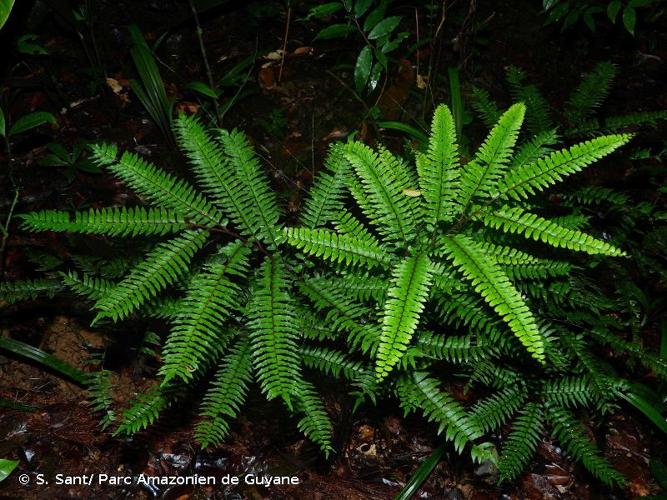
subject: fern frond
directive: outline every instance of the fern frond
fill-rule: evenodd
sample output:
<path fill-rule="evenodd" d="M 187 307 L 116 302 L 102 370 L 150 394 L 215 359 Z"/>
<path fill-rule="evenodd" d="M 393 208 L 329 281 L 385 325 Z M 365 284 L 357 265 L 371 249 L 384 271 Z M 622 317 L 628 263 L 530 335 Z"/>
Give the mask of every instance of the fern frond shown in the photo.
<path fill-rule="evenodd" d="M 347 182 L 350 175 L 350 165 L 344 156 L 342 145 L 335 144 L 330 149 L 324 163 L 325 171 L 319 173 L 315 180 L 301 214 L 301 221 L 304 226 L 313 229 L 321 226 L 332 220 L 335 216 L 343 210 L 343 202 Z"/>
<path fill-rule="evenodd" d="M 345 157 L 352 165 L 361 180 L 368 198 L 371 209 L 371 219 L 381 234 L 390 239 L 395 239 L 401 241 L 408 241 L 414 237 L 417 219 L 415 211 L 416 202 L 414 198 L 406 195 L 403 190 L 414 189 L 415 186 L 402 184 L 394 169 L 398 164 L 393 157 L 384 152 L 379 154 L 374 152 L 362 143 L 354 142 L 344 145 L 344 151 Z"/>
<path fill-rule="evenodd" d="M 616 207 L 624 207 L 630 201 L 628 197 L 617 190 L 600 186 L 585 186 L 574 191 L 563 195 L 564 205 L 574 208 L 583 205 L 598 205 L 607 204 Z"/>
<path fill-rule="evenodd" d="M 386 278 L 359 274 L 346 273 L 345 276 L 328 278 L 322 277 L 313 278 L 309 281 L 315 282 L 321 286 L 327 288 L 344 293 L 352 299 L 356 301 L 373 301 L 381 304 L 386 298 L 389 285 Z"/>
<path fill-rule="evenodd" d="M 45 279 L 30 280 L 10 281 L 0 282 L 0 300 L 9 304 L 13 304 L 22 301 L 29 300 L 33 300 L 40 296 L 52 297 L 63 288 L 59 280 Z"/>
<path fill-rule="evenodd" d="M 551 403 L 567 408 L 588 407 L 592 406 L 595 402 L 596 397 L 592 388 L 589 376 L 567 377 L 556 380 L 545 381 L 542 386 L 541 392 L 545 401 Z"/>
<path fill-rule="evenodd" d="M 358 219 L 348 212 L 343 211 L 332 216 L 332 221 L 339 234 L 351 236 L 355 238 L 359 241 L 372 246 L 381 246 L 381 244 L 378 240 Z"/>
<path fill-rule="evenodd" d="M 64 285 L 71 289 L 77 294 L 92 300 L 98 300 L 111 290 L 114 286 L 114 283 L 106 279 L 93 276 L 83 273 L 79 277 L 79 274 L 73 271 L 69 271 L 60 275 Z"/>
<path fill-rule="evenodd" d="M 438 425 L 438 433 L 445 431 L 446 440 L 453 441 L 456 450 L 460 453 L 468 442 L 474 441 L 481 436 L 482 432 L 475 420 L 464 409 L 461 404 L 448 393 L 439 389 L 440 383 L 425 372 L 414 372 L 411 376 L 401 378 L 397 383 L 397 393 L 402 407 L 408 412 L 420 409 L 429 422 L 435 421 Z"/>
<path fill-rule="evenodd" d="M 300 378 L 300 362 L 297 343 L 298 334 L 297 327 L 298 323 L 295 316 L 293 302 L 287 291 L 287 285 L 284 275 L 283 266 L 279 260 L 267 257 L 262 266 L 260 278 L 254 287 L 252 299 L 248 309 L 248 313 L 253 362 L 257 378 L 268 399 L 280 397 L 290 406 L 293 382 Z"/>
<path fill-rule="evenodd" d="M 605 100 L 609 93 L 610 88 L 616 74 L 616 66 L 608 61 L 604 61 L 597 64 L 593 70 L 584 77 L 582 81 L 565 103 L 564 112 L 565 117 L 572 125 L 576 125 L 582 122 L 593 114 Z"/>
<path fill-rule="evenodd" d="M 547 259 L 541 259 L 537 262 L 528 264 L 511 264 L 502 266 L 503 270 L 508 277 L 513 280 L 523 279 L 540 280 L 550 277 L 566 276 L 570 273 L 572 266 L 567 262 L 559 261 L 555 261 Z"/>
<path fill-rule="evenodd" d="M 376 325 L 365 321 L 371 312 L 370 309 L 361 304 L 352 302 L 346 293 L 334 290 L 326 286 L 326 283 L 319 283 L 315 280 L 305 280 L 299 283 L 299 290 L 312 301 L 316 309 L 320 311 L 328 311 L 325 321 L 331 330 L 336 331 L 345 330 L 348 334 L 346 341 L 354 347 L 360 346 L 363 352 L 375 353 L 380 336 L 380 331 Z"/>
<path fill-rule="evenodd" d="M 547 418 L 552 426 L 554 436 L 568 453 L 576 460 L 581 462 L 591 474 L 609 486 L 621 486 L 625 484 L 626 480 L 617 470 L 612 467 L 599 451 L 598 447 L 587 438 L 581 424 L 568 412 L 564 409 L 556 406 L 547 406 L 546 411 Z"/>
<path fill-rule="evenodd" d="M 89 405 L 92 411 L 100 415 L 100 426 L 103 431 L 112 424 L 116 417 L 112 407 L 113 403 L 112 391 L 113 387 L 111 380 L 111 372 L 107 370 L 102 369 L 89 374 L 86 384 Z"/>
<path fill-rule="evenodd" d="M 156 421 L 164 410 L 168 408 L 172 402 L 169 389 L 162 389 L 158 386 L 153 386 L 145 392 L 139 394 L 122 413 L 119 424 L 113 434 L 114 436 L 121 435 L 131 435 L 145 429 Z"/>
<path fill-rule="evenodd" d="M 362 362 L 351 359 L 348 355 L 343 352 L 323 347 L 303 346 L 301 348 L 302 361 L 306 367 L 316 369 L 324 373 L 337 377 L 341 375 L 363 391 L 370 394 L 374 392 L 377 384 L 371 368 Z"/>
<path fill-rule="evenodd" d="M 553 128 L 552 121 L 550 115 L 550 106 L 538 88 L 534 85 L 524 83 L 525 75 L 522 70 L 514 66 L 510 66 L 507 71 L 506 75 L 510 88 L 510 92 L 515 101 L 522 102 L 526 105 L 526 118 L 528 129 L 534 134 L 538 134 L 542 132 Z"/>
<path fill-rule="evenodd" d="M 485 300 L 503 319 L 532 356 L 540 362 L 544 361 L 545 340 L 540 333 L 533 316 L 524 300 L 514 287 L 498 265 L 489 255 L 471 239 L 461 234 L 443 239 L 445 251 L 454 264 L 472 284 L 476 292 L 480 294 Z"/>
<path fill-rule="evenodd" d="M 238 415 L 247 396 L 249 383 L 252 377 L 251 346 L 247 338 L 241 337 L 230 350 L 217 371 L 201 405 L 200 414 L 205 419 L 198 423 L 195 429 L 195 436 L 198 442 L 205 448 L 219 445 L 229 433 L 229 425 L 228 420 L 233 419 Z"/>
<path fill-rule="evenodd" d="M 419 183 L 422 195 L 426 202 L 426 221 L 433 225 L 442 220 L 448 222 L 454 219 L 456 211 L 455 199 L 453 195 L 456 190 L 460 175 L 459 158 L 455 123 L 451 112 L 446 105 L 441 105 L 436 108 L 432 122 L 427 154 L 417 156 L 417 166 L 419 174 Z"/>
<path fill-rule="evenodd" d="M 660 378 L 667 379 L 667 359 L 659 355 L 653 354 L 645 348 L 638 344 L 626 341 L 620 338 L 613 333 L 605 329 L 599 328 L 594 328 L 589 332 L 600 342 L 610 346 L 616 351 L 624 352 L 636 359 L 646 368 L 655 372 Z"/>
<path fill-rule="evenodd" d="M 543 415 L 540 406 L 534 403 L 528 403 L 513 423 L 511 431 L 504 443 L 498 464 L 500 474 L 499 478 L 500 482 L 513 480 L 521 474 L 534 455 L 542 438 L 543 428 Z"/>
<path fill-rule="evenodd" d="M 464 212 L 475 197 L 487 197 L 491 195 L 494 187 L 507 168 L 522 124 L 526 108 L 521 102 L 512 106 L 505 112 L 484 141 L 471 161 L 463 167 L 463 171 L 460 183 L 460 203 L 464 208 Z"/>
<path fill-rule="evenodd" d="M 333 451 L 332 443 L 333 427 L 325 408 L 314 387 L 310 382 L 302 379 L 295 381 L 294 394 L 296 402 L 296 410 L 304 415 L 298 423 L 298 428 L 302 432 L 312 441 L 317 444 L 326 457 Z"/>
<path fill-rule="evenodd" d="M 163 385 L 175 378 L 179 378 L 186 382 L 192 380 L 192 373 L 212 363 L 224 348 L 228 335 L 222 325 L 232 312 L 239 309 L 240 287 L 232 281 L 232 277 L 244 277 L 248 271 L 249 248 L 241 242 L 237 241 L 225 247 L 205 264 L 202 271 L 193 277 L 189 284 L 187 294 L 181 302 L 181 309 L 172 321 L 172 327 L 163 350 L 163 364 L 159 372 L 163 379 Z"/>
<path fill-rule="evenodd" d="M 111 289 L 95 303 L 94 308 L 100 311 L 94 321 L 103 318 L 111 318 L 114 322 L 123 319 L 152 297 L 187 273 L 189 264 L 194 255 L 204 244 L 208 235 L 207 231 L 200 230 L 186 231 L 179 236 L 169 241 L 156 245 L 152 251 L 148 253 L 145 259 L 132 269 L 128 275 L 117 285 Z"/>
<path fill-rule="evenodd" d="M 355 265 L 362 264 L 370 268 L 377 266 L 385 266 L 391 262 L 391 257 L 382 246 L 347 234 L 339 234 L 328 229 L 290 228 L 283 229 L 287 238 L 287 243 L 311 255 L 338 263 L 343 262 L 348 265 Z"/>
<path fill-rule="evenodd" d="M 608 155 L 629 141 L 632 136 L 627 134 L 603 136 L 577 144 L 569 148 L 553 152 L 549 155 L 534 162 L 511 170 L 498 183 L 496 197 L 503 199 L 510 198 L 517 200 L 525 198 L 561 181 L 566 176 L 580 171 L 589 165 Z"/>
<path fill-rule="evenodd" d="M 77 211 L 72 214 L 65 211 L 45 210 L 19 215 L 23 219 L 22 228 L 36 232 L 43 231 L 66 232 L 103 235 L 110 236 L 152 236 L 178 232 L 188 227 L 184 218 L 177 210 L 163 208 L 147 209 L 142 207 L 89 209 L 89 211 Z"/>
<path fill-rule="evenodd" d="M 279 221 L 280 214 L 275 193 L 270 188 L 269 181 L 258 160 L 256 154 L 244 133 L 234 130 L 230 132 L 219 130 L 218 137 L 230 167 L 234 169 L 236 184 L 230 191 L 231 195 L 237 198 L 239 206 L 247 213 L 254 232 L 258 234 L 266 241 L 275 245 L 281 241 L 281 237 Z"/>
<path fill-rule="evenodd" d="M 431 270 L 430 261 L 424 253 L 403 259 L 394 269 L 392 273 L 392 285 L 388 292 L 388 298 L 384 305 L 381 335 L 376 356 L 376 375 L 379 380 L 383 380 L 399 361 L 405 352 L 418 325 L 420 316 L 429 293 L 431 282 Z"/>
<path fill-rule="evenodd" d="M 504 206 L 484 215 L 479 218 L 485 225 L 495 229 L 502 229 L 505 233 L 520 234 L 527 238 L 531 238 L 536 241 L 540 241 L 555 247 L 567 248 L 572 250 L 585 252 L 592 255 L 600 254 L 611 256 L 625 256 L 624 252 L 609 244 L 579 231 L 566 228 L 532 213 L 526 212 L 520 207 Z"/>
<path fill-rule="evenodd" d="M 498 121 L 502 114 L 497 105 L 491 98 L 489 92 L 484 89 L 475 87 L 472 91 L 471 105 L 486 126 L 490 128 L 494 126 Z"/>
<path fill-rule="evenodd" d="M 529 141 L 521 145 L 514 156 L 509 169 L 510 171 L 532 163 L 550 153 L 552 150 L 551 146 L 557 144 L 559 137 L 556 130 L 546 130 L 536 135 Z"/>
<path fill-rule="evenodd" d="M 222 216 L 211 203 L 186 182 L 168 174 L 133 153 L 125 152 L 117 159 L 117 149 L 114 145 L 102 144 L 92 146 L 92 159 L 101 167 L 106 166 L 111 172 L 130 186 L 134 191 L 150 200 L 155 206 L 177 210 L 194 223 L 212 226 L 220 224 Z"/>
<path fill-rule="evenodd" d="M 417 346 L 421 352 L 432 358 L 442 360 L 456 364 L 471 364 L 488 358 L 492 351 L 490 346 L 475 340 L 470 336 L 449 336 L 439 335 L 426 331 L 420 331 L 417 337 Z"/>
<path fill-rule="evenodd" d="M 519 385 L 520 386 L 508 387 L 477 403 L 470 409 L 471 416 L 477 423 L 479 427 L 484 433 L 488 433 L 503 426 L 522 406 L 526 400 L 528 396 L 525 386 Z"/>

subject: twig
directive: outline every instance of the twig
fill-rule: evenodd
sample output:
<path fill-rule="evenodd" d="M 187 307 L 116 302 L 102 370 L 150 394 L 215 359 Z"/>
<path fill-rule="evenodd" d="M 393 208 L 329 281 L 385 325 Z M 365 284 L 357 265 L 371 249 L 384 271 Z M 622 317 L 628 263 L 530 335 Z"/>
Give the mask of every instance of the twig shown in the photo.
<path fill-rule="evenodd" d="M 209 85 L 212 90 L 216 90 L 216 87 L 203 39 L 203 33 L 196 8 L 193 0 L 189 0 L 189 4 L 191 9 L 196 26 L 196 32 L 202 57 L 207 75 Z M 213 100 L 218 125 L 221 125 L 221 119 L 218 99 L 216 96 Z"/>
<path fill-rule="evenodd" d="M 281 83 L 284 65 L 287 47 L 291 17 L 291 5 L 288 1 L 287 17 L 284 36 L 283 46 L 281 56 L 281 62 L 277 81 L 279 85 Z"/>
<path fill-rule="evenodd" d="M 4 275 L 5 268 L 6 252 L 6 246 L 9 235 L 9 226 L 11 222 L 13 215 L 19 196 L 19 192 L 18 188 L 15 188 L 14 197 L 10 207 L 8 215 L 4 226 L 0 228 L 2 231 L 2 240 L 0 244 L 0 276 Z"/>

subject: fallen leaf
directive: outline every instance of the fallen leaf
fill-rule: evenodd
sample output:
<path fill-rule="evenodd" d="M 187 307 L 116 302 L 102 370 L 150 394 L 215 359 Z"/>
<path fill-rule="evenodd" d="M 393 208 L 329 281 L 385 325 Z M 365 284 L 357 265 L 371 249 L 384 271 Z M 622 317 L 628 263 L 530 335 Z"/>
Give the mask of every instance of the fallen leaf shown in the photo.
<path fill-rule="evenodd" d="M 422 195 L 421 191 L 413 189 L 405 189 L 401 192 L 407 196 L 412 197 L 418 197 Z"/>
<path fill-rule="evenodd" d="M 106 80 L 107 85 L 108 85 L 115 94 L 120 95 L 123 91 L 123 87 L 115 78 L 107 77 Z"/>

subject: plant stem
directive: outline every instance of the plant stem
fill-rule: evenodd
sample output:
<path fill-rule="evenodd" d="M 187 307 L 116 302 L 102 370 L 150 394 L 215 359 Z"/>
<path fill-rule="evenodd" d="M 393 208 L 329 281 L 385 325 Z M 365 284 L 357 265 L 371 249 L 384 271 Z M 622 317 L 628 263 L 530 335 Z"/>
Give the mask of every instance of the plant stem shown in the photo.
<path fill-rule="evenodd" d="M 193 0 L 189 0 L 189 4 L 191 9 L 196 26 L 196 32 L 200 49 L 206 72 L 209 85 L 212 90 L 216 90 L 216 87 L 204 42 L 203 39 L 203 33 L 196 8 Z M 217 97 L 213 99 L 213 100 L 218 127 L 222 125 L 222 118 Z"/>
<path fill-rule="evenodd" d="M 284 36 L 283 46 L 281 56 L 281 62 L 277 81 L 279 85 L 281 83 L 284 65 L 288 39 L 291 19 L 291 5 L 288 1 L 287 17 Z"/>

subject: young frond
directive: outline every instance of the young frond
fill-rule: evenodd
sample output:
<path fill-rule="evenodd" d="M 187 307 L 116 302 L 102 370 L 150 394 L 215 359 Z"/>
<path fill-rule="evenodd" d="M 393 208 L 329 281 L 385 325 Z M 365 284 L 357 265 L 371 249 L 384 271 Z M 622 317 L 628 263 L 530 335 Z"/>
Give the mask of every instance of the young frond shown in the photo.
<path fill-rule="evenodd" d="M 438 433 L 445 431 L 446 440 L 453 441 L 456 450 L 460 453 L 468 442 L 474 441 L 481 436 L 482 432 L 474 418 L 466 412 L 462 405 L 447 392 L 440 390 L 440 383 L 425 372 L 415 372 L 410 376 L 400 378 L 397 384 L 397 393 L 402 407 L 408 412 L 420 409 L 428 421 L 438 423 Z"/>
<path fill-rule="evenodd" d="M 554 406 L 547 406 L 546 411 L 547 418 L 552 427 L 554 436 L 568 453 L 576 460 L 581 462 L 591 474 L 609 486 L 621 486 L 625 484 L 626 480 L 617 470 L 612 467 L 599 451 L 598 447 L 587 438 L 580 422 L 575 419 L 567 410 Z"/>
<path fill-rule="evenodd" d="M 195 429 L 195 437 L 203 448 L 219 445 L 229 433 L 229 425 L 228 420 L 235 418 L 239 413 L 248 393 L 248 386 L 252 378 L 251 348 L 249 340 L 242 336 L 234 345 L 226 356 L 215 375 L 209 389 L 204 397 L 199 414 L 205 419 L 198 423 Z"/>
<path fill-rule="evenodd" d="M 381 335 L 376 356 L 376 375 L 379 380 L 383 380 L 400 360 L 407 348 L 418 325 L 420 316 L 429 293 L 431 282 L 431 269 L 430 262 L 427 256 L 423 254 L 404 258 L 392 271 L 392 285 L 388 291 L 388 298 L 384 305 Z"/>
<path fill-rule="evenodd" d="M 248 271 L 248 260 L 249 248 L 241 242 L 235 242 L 223 248 L 218 255 L 214 255 L 204 266 L 202 271 L 194 276 L 190 281 L 186 295 L 181 302 L 181 309 L 172 321 L 172 327 L 163 350 L 163 364 L 159 372 L 163 377 L 163 386 L 176 377 L 188 383 L 194 372 L 211 364 L 224 348 L 229 335 L 222 325 L 232 312 L 240 308 L 239 298 L 242 290 L 231 278 L 244 277 Z"/>
<path fill-rule="evenodd" d="M 402 184 L 395 170 L 398 165 L 397 161 L 386 153 L 376 153 L 360 142 L 354 142 L 344 145 L 344 155 L 354 168 L 362 183 L 367 196 L 373 217 L 371 219 L 381 234 L 388 238 L 405 242 L 414 238 L 417 220 L 416 207 L 416 199 L 403 193 L 407 189 L 413 189 L 417 186 Z"/>
<path fill-rule="evenodd" d="M 545 340 L 537 327 L 534 317 L 524 300 L 492 257 L 484 252 L 483 248 L 466 236 L 458 235 L 443 239 L 443 249 L 454 264 L 472 284 L 476 292 L 480 294 L 485 300 L 503 319 L 532 356 L 540 362 L 544 362 Z"/>
<path fill-rule="evenodd" d="M 208 235 L 207 231 L 198 230 L 184 232 L 179 236 L 169 241 L 156 245 L 152 251 L 148 253 L 145 259 L 133 268 L 123 280 L 98 299 L 94 307 L 100 311 L 95 319 L 109 318 L 115 321 L 122 320 L 148 300 L 156 295 L 165 288 L 187 273 L 189 264 L 195 254 L 204 244 Z"/>
<path fill-rule="evenodd" d="M 391 257 L 381 245 L 347 234 L 340 234 L 327 229 L 290 228 L 284 230 L 289 244 L 311 255 L 335 262 L 350 265 L 364 265 L 370 268 L 377 266 L 385 266 L 391 262 Z"/>
<path fill-rule="evenodd" d="M 570 148 L 552 152 L 551 154 L 534 162 L 510 170 L 498 183 L 496 197 L 503 199 L 510 198 L 517 200 L 527 197 L 545 189 L 563 180 L 563 177 L 580 171 L 584 168 L 606 156 L 629 141 L 632 136 L 627 134 L 603 136 L 574 145 Z"/>
<path fill-rule="evenodd" d="M 283 265 L 277 258 L 267 257 L 262 265 L 260 277 L 255 285 L 252 299 L 247 311 L 253 359 L 257 379 L 268 399 L 280 397 L 290 406 L 292 390 L 294 381 L 300 379 L 300 360 L 297 343 L 298 335 L 297 326 L 298 324 L 292 299 L 288 294 Z"/>
<path fill-rule="evenodd" d="M 448 222 L 454 219 L 456 212 L 455 200 L 454 195 L 460 175 L 459 156 L 454 119 L 450 110 L 446 105 L 441 105 L 436 108 L 432 122 L 427 154 L 417 156 L 417 166 L 419 174 L 419 183 L 422 195 L 426 203 L 426 220 L 433 225 L 442 220 Z"/>
<path fill-rule="evenodd" d="M 499 478 L 500 482 L 513 480 L 520 475 L 532 458 L 542 438 L 543 428 L 543 415 L 540 406 L 534 403 L 529 403 L 521 410 L 521 414 L 513 421 L 512 430 L 504 442 L 498 466 L 500 474 Z"/>
<path fill-rule="evenodd" d="M 301 214 L 301 221 L 304 226 L 313 229 L 324 225 L 338 215 L 344 208 L 343 202 L 346 191 L 346 187 L 350 174 L 350 165 L 343 153 L 343 147 L 336 143 L 330 149 L 325 161 L 325 171 L 318 173 Z"/>
<path fill-rule="evenodd" d="M 485 225 L 495 229 L 501 229 L 504 233 L 520 234 L 527 238 L 531 238 L 536 241 L 540 241 L 555 247 L 567 248 L 571 250 L 582 251 L 592 255 L 600 254 L 610 256 L 625 256 L 624 252 L 610 244 L 577 230 L 569 229 L 549 220 L 525 211 L 519 207 L 503 206 L 490 213 L 483 214 L 480 218 Z"/>
<path fill-rule="evenodd" d="M 591 116 L 604 101 L 608 95 L 612 83 L 616 74 L 616 66 L 608 61 L 604 61 L 597 64 L 593 70 L 585 76 L 581 82 L 565 103 L 564 112 L 565 116 L 569 123 L 575 126 Z"/>
<path fill-rule="evenodd" d="M 513 149 L 516 143 L 523 120 L 526 108 L 521 102 L 512 106 L 505 112 L 484 141 L 471 161 L 463 167 L 463 171 L 460 183 L 460 204 L 466 209 L 476 197 L 487 197 L 492 195 L 499 178 L 504 174 L 510 161 Z"/>
<path fill-rule="evenodd" d="M 233 169 L 237 183 L 231 190 L 231 195 L 236 197 L 239 205 L 249 216 L 250 222 L 253 226 L 253 232 L 259 235 L 267 242 L 274 245 L 278 244 L 281 240 L 279 220 L 280 214 L 275 193 L 270 188 L 269 181 L 258 160 L 257 156 L 246 135 L 241 132 L 234 130 L 230 132 L 219 130 L 218 137 L 228 162 L 227 168 Z"/>
<path fill-rule="evenodd" d="M 200 194 L 185 181 L 177 179 L 132 153 L 124 152 L 119 159 L 117 149 L 114 145 L 102 144 L 92 146 L 92 159 L 101 167 L 106 166 L 112 173 L 125 182 L 135 191 L 149 200 L 156 206 L 173 209 L 181 213 L 194 223 L 212 226 L 220 224 L 222 216 L 205 197 Z"/>
<path fill-rule="evenodd" d="M 147 236 L 162 235 L 179 232 L 187 227 L 185 219 L 181 213 L 172 209 L 160 208 L 146 209 L 142 207 L 91 209 L 87 211 L 79 211 L 72 213 L 64 211 L 48 210 L 31 212 L 20 216 L 23 220 L 22 228 L 36 232 L 43 231 L 65 232 L 104 235 L 109 236 Z"/>

